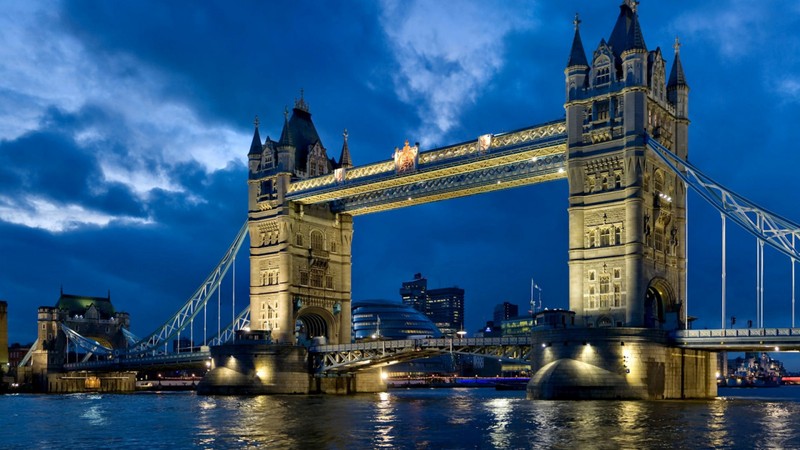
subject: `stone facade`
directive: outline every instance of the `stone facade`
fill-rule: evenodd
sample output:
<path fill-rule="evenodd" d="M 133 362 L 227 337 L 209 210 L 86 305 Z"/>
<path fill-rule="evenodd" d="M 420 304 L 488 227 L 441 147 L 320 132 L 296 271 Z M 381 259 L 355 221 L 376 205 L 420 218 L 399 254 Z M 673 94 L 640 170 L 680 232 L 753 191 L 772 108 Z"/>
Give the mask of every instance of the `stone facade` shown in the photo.
<path fill-rule="evenodd" d="M 340 163 L 328 158 L 311 119 L 307 103 L 301 98 L 295 105 L 290 119 L 287 112 L 280 141 L 276 142 L 268 138 L 262 144 L 257 123 L 249 156 L 249 204 L 251 329 L 259 331 L 270 330 L 274 342 L 281 344 L 303 343 L 322 336 L 328 343 L 350 343 L 350 324 L 352 216 L 332 213 L 328 205 L 305 205 L 287 200 L 286 195 L 292 183 L 350 166 L 346 132 Z"/>
<path fill-rule="evenodd" d="M 570 309 L 576 312 L 576 321 L 586 327 L 620 326 L 676 329 L 685 321 L 686 275 L 686 191 L 683 183 L 654 153 L 646 148 L 645 136 L 659 141 L 681 157 L 687 157 L 688 93 L 676 45 L 673 73 L 680 72 L 667 83 L 664 59 L 659 48 L 648 52 L 639 26 L 634 3 L 621 5 L 620 16 L 608 42 L 603 39 L 589 61 L 585 57 L 576 19 L 575 36 L 566 75 L 566 117 L 568 140 Z"/>

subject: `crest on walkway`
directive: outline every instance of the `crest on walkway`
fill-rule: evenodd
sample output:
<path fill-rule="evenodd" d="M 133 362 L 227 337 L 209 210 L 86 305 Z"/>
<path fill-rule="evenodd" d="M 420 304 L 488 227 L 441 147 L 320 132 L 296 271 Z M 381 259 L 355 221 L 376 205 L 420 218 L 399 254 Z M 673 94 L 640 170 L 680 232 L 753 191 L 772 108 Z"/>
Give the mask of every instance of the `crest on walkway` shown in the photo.
<path fill-rule="evenodd" d="M 479 136 L 478 141 L 478 147 L 479 153 L 484 154 L 489 148 L 491 144 L 492 139 L 492 135 L 490 134 L 487 134 Z"/>
<path fill-rule="evenodd" d="M 410 146 L 408 140 L 406 140 L 403 149 L 396 148 L 394 154 L 395 169 L 397 174 L 415 170 L 418 162 L 418 145 Z"/>

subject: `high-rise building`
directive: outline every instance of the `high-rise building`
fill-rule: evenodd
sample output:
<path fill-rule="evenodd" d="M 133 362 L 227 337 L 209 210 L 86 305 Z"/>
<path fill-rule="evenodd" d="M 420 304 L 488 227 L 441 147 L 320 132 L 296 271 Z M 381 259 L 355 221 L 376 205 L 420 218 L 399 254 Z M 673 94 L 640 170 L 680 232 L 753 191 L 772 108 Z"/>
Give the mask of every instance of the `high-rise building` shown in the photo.
<path fill-rule="evenodd" d="M 412 281 L 403 282 L 400 291 L 403 304 L 404 304 L 424 313 L 427 313 L 426 307 L 427 301 L 427 279 L 423 277 L 421 273 L 416 273 Z"/>
<path fill-rule="evenodd" d="M 500 304 L 497 304 L 494 309 L 493 320 L 494 325 L 499 327 L 502 323 L 504 321 L 514 317 L 518 317 L 519 306 L 506 301 Z"/>
<path fill-rule="evenodd" d="M 464 319 L 464 290 L 457 287 L 452 287 L 432 289 L 427 289 L 427 279 L 417 272 L 412 281 L 403 282 L 400 291 L 403 303 L 427 315 L 431 320 L 444 335 L 452 335 L 463 329 Z"/>

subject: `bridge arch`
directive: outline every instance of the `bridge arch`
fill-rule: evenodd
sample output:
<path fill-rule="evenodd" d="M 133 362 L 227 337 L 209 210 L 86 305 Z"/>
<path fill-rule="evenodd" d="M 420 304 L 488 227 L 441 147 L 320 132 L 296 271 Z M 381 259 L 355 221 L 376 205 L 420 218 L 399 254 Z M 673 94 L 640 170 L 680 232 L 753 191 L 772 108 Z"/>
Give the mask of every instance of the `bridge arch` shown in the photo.
<path fill-rule="evenodd" d="M 648 328 L 664 328 L 666 321 L 678 320 L 678 315 L 680 311 L 680 305 L 677 300 L 674 289 L 666 279 L 659 277 L 654 277 L 649 283 L 645 293 L 644 306 L 644 325 Z"/>
<path fill-rule="evenodd" d="M 323 337 L 328 341 L 335 340 L 338 336 L 336 323 L 336 319 L 331 312 L 323 308 L 315 306 L 308 306 L 299 310 L 295 318 L 295 335 L 298 343 L 310 342 L 312 338 L 319 337 Z"/>

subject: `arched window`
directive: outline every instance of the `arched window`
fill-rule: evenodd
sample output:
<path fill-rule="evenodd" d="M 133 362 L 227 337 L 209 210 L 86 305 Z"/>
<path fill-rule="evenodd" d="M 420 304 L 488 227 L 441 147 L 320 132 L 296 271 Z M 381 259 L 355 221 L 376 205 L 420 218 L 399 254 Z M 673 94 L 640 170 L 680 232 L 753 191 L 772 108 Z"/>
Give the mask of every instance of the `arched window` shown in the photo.
<path fill-rule="evenodd" d="M 621 189 L 621 175 L 620 173 L 616 173 L 614 176 L 614 180 L 615 188 L 619 189 L 620 187 Z"/>
<path fill-rule="evenodd" d="M 619 227 L 615 227 L 614 230 L 615 231 L 614 236 L 614 241 L 616 245 L 620 245 L 622 244 L 621 233 L 621 228 Z"/>
<path fill-rule="evenodd" d="M 610 280 L 608 275 L 604 275 L 600 277 L 600 307 L 605 308 L 609 307 Z"/>
<path fill-rule="evenodd" d="M 311 250 L 324 250 L 324 238 L 323 233 L 317 230 L 311 231 Z"/>

